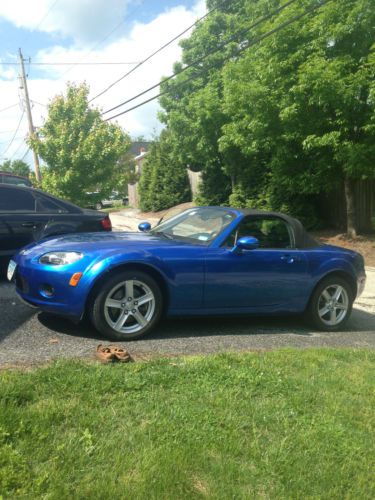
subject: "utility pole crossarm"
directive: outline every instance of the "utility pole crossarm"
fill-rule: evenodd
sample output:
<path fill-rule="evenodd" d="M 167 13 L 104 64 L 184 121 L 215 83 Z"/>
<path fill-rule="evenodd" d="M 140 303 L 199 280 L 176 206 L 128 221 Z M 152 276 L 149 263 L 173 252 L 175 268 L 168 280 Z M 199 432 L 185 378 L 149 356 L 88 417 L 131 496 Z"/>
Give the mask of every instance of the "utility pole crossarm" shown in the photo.
<path fill-rule="evenodd" d="M 24 65 L 24 61 L 22 53 L 20 47 L 19 52 L 19 56 L 21 68 L 21 78 L 24 91 L 25 95 L 26 109 L 29 127 L 29 131 L 30 137 L 35 139 L 36 135 L 33 123 L 30 102 L 25 71 Z M 41 175 L 38 155 L 34 149 L 32 149 L 34 161 L 35 171 L 37 181 L 41 183 Z"/>

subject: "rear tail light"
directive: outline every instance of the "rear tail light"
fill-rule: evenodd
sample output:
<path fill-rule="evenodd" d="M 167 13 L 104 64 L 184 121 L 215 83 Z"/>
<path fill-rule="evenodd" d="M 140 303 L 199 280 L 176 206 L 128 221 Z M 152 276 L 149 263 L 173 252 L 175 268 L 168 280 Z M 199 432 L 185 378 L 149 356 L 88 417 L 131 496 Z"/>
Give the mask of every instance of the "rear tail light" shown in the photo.
<path fill-rule="evenodd" d="M 109 216 L 106 216 L 105 218 L 101 220 L 101 224 L 104 230 L 107 231 L 111 231 L 112 229 L 112 224 L 110 219 Z"/>

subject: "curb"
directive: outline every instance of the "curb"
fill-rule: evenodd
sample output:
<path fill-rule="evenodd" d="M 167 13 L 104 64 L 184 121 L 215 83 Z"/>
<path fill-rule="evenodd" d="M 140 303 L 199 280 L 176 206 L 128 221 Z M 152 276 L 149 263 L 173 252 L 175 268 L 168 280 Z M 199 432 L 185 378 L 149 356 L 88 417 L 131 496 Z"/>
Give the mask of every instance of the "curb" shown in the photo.
<path fill-rule="evenodd" d="M 365 266 L 365 269 L 366 271 L 375 272 L 375 267 L 373 267 Z"/>

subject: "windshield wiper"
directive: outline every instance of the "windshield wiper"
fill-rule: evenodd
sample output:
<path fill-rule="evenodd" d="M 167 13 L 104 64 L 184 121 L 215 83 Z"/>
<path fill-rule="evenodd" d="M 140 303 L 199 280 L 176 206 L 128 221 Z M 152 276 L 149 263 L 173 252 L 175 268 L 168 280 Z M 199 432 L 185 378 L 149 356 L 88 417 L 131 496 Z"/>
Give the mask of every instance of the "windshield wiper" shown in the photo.
<path fill-rule="evenodd" d="M 158 236 L 162 236 L 166 238 L 167 239 L 172 239 L 172 240 L 174 239 L 172 235 L 168 233 L 165 233 L 161 231 L 156 231 L 151 233 Z"/>

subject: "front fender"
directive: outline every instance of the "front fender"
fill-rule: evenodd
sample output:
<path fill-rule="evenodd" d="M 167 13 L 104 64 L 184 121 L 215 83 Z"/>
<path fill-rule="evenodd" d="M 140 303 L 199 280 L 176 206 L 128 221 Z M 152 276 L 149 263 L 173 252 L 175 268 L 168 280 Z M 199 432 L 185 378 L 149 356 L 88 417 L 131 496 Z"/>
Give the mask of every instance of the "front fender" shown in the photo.
<path fill-rule="evenodd" d="M 105 275 L 111 272 L 115 269 L 126 265 L 143 266 L 147 266 L 162 277 L 169 287 L 173 285 L 174 277 L 172 272 L 161 259 L 153 255 L 146 251 L 137 250 L 132 252 L 127 252 L 126 255 L 119 255 L 115 253 L 101 257 L 94 261 L 86 270 L 80 282 L 80 284 L 85 292 L 85 302 L 97 282 L 102 279 Z"/>

